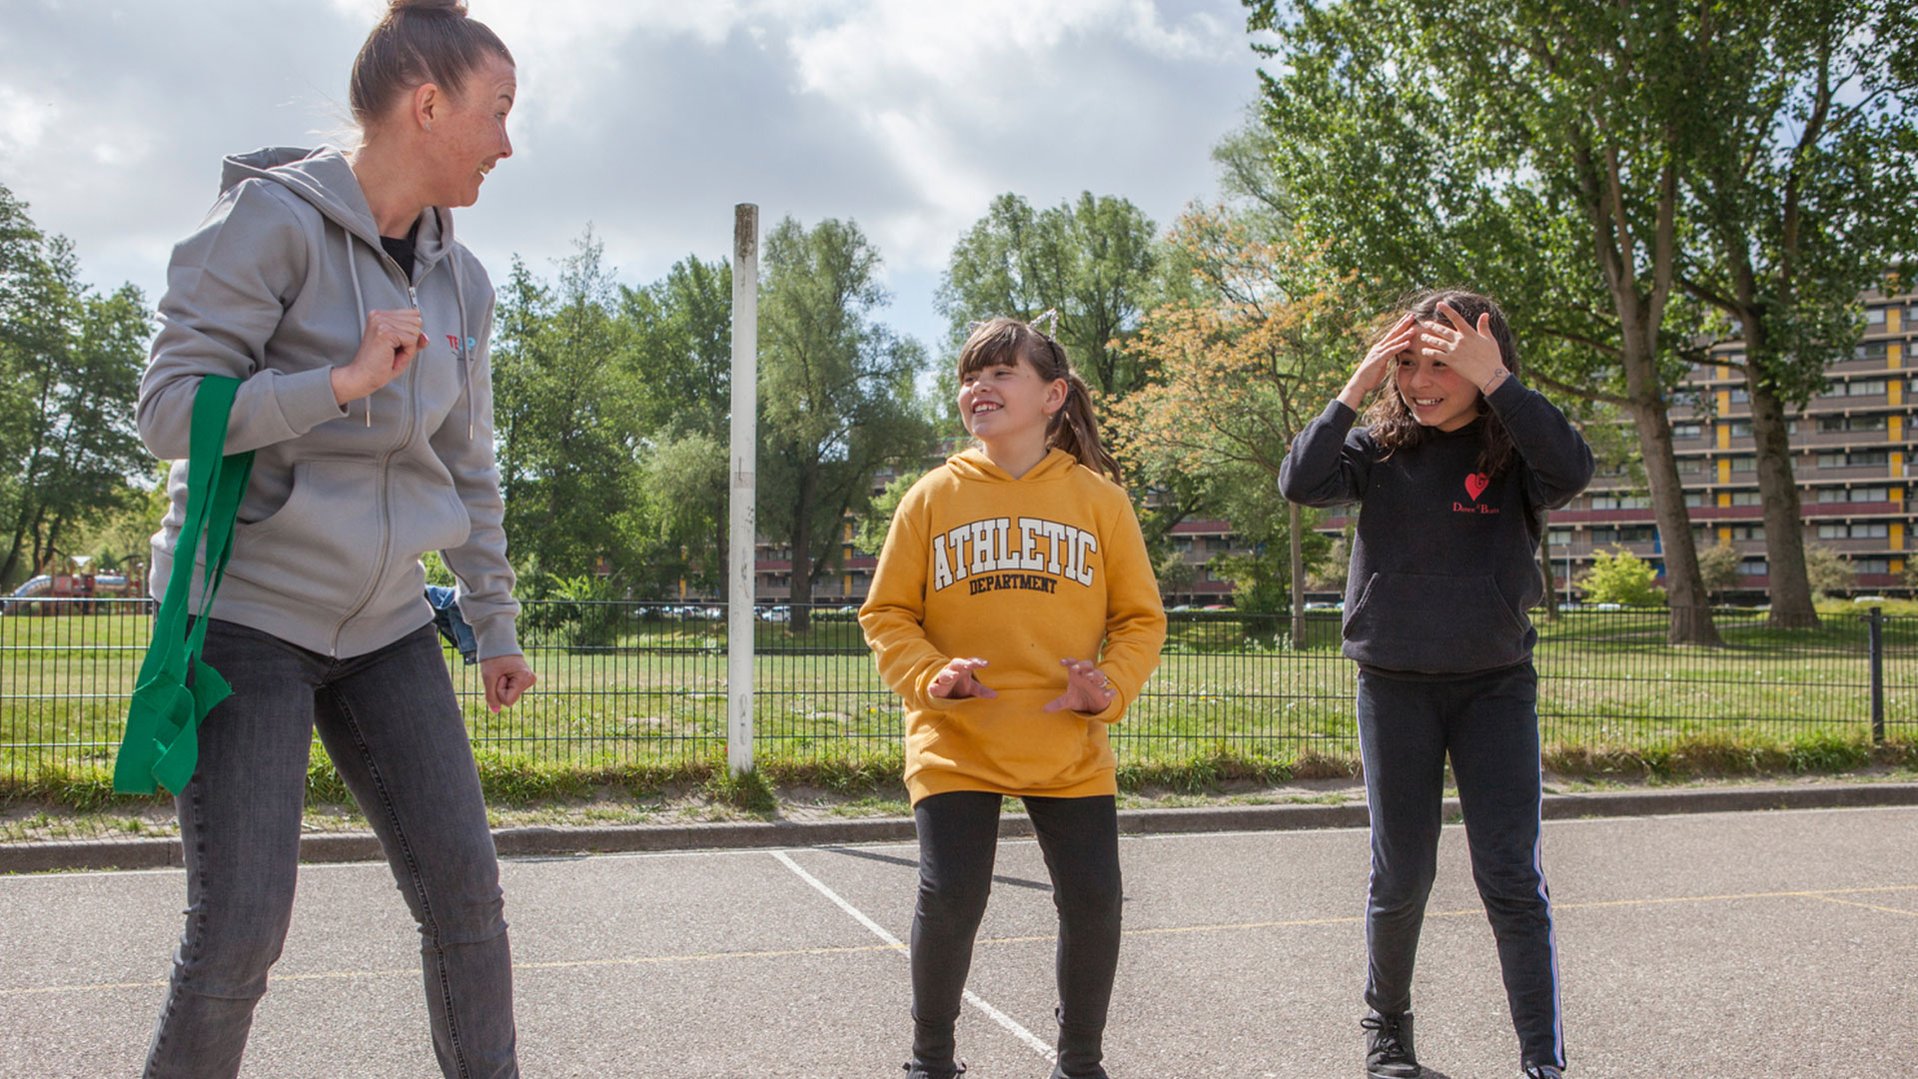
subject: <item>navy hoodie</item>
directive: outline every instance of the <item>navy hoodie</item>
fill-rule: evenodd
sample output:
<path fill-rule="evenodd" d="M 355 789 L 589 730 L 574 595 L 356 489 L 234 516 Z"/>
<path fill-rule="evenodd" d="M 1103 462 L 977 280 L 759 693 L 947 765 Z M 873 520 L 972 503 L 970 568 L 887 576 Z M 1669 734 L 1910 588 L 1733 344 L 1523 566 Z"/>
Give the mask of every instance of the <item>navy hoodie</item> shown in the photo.
<path fill-rule="evenodd" d="M 1478 470 L 1484 417 L 1448 434 L 1428 427 L 1419 443 L 1386 455 L 1365 427 L 1354 431 L 1355 411 L 1336 399 L 1298 435 L 1281 467 L 1279 486 L 1286 499 L 1315 507 L 1360 503 L 1345 601 L 1343 654 L 1383 674 L 1460 675 L 1509 667 L 1529 659 L 1537 637 L 1526 613 L 1545 591 L 1537 560 L 1546 510 L 1566 504 L 1588 484 L 1596 465 L 1588 445 L 1555 405 L 1509 377 L 1486 398 L 1512 438 L 1516 454 L 1500 474 L 1490 478 Z"/>

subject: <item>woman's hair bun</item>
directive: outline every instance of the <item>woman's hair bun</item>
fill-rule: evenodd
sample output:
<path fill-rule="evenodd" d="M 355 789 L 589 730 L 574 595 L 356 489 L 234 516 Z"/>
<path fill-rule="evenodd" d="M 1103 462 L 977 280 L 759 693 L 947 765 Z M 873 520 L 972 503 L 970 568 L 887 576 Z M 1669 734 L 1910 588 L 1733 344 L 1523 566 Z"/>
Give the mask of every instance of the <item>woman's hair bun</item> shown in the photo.
<path fill-rule="evenodd" d="M 389 0 L 389 14 L 399 14 L 404 12 L 443 13 L 463 17 L 467 15 L 467 5 L 465 0 Z"/>

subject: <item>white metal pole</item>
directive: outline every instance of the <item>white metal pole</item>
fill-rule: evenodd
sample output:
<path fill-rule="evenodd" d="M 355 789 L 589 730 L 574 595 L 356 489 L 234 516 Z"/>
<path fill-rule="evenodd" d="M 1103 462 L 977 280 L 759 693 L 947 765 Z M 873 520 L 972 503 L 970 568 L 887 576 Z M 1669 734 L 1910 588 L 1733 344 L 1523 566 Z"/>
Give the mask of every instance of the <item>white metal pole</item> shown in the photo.
<path fill-rule="evenodd" d="M 728 768 L 736 776 L 753 769 L 754 701 L 753 679 L 755 622 L 756 456 L 757 299 L 758 271 L 758 206 L 738 203 L 735 208 L 731 382 L 730 514 L 728 572 Z"/>

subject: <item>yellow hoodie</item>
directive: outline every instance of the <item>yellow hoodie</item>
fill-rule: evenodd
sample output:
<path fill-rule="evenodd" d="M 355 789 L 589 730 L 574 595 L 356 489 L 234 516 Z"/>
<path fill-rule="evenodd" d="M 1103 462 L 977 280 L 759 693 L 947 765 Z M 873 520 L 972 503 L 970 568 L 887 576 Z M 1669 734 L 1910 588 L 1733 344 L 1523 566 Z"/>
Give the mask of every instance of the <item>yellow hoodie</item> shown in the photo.
<path fill-rule="evenodd" d="M 954 790 L 1069 797 L 1116 794 L 1114 763 L 1105 726 L 1119 720 L 1159 661 L 1166 623 L 1150 560 L 1125 490 L 1057 448 L 1018 480 L 970 448 L 921 478 L 900 501 L 859 618 L 884 680 L 904 701 L 907 725 L 905 778 L 912 801 Z M 1097 714 L 1042 709 L 1067 688 L 1065 658 L 1095 659 L 1117 693 L 1111 705 Z M 996 698 L 937 699 L 927 693 L 932 678 L 954 657 L 981 657 L 989 662 L 975 677 L 998 694 Z"/>

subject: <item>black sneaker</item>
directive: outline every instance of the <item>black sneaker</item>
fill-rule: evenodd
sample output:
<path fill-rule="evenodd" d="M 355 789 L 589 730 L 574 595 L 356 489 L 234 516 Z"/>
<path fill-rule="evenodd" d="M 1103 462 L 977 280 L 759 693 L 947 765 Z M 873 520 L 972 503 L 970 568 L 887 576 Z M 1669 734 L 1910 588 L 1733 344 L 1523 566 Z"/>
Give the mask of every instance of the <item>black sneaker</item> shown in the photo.
<path fill-rule="evenodd" d="M 1095 1070 L 1091 1072 L 1078 1074 L 1069 1076 L 1063 1069 L 1063 1065 L 1056 1062 L 1049 1079 L 1109 1079 L 1107 1072 L 1099 1065 L 1094 1066 Z"/>
<path fill-rule="evenodd" d="M 1558 1066 L 1550 1064 L 1533 1064 L 1523 1066 L 1520 1074 L 1522 1079 L 1563 1079 L 1563 1072 Z"/>
<path fill-rule="evenodd" d="M 907 1075 L 907 1079 L 956 1079 L 967 1071 L 966 1064 L 961 1060 L 949 1068 L 928 1065 L 916 1062 L 909 1062 L 901 1066 Z"/>
<path fill-rule="evenodd" d="M 1367 1075 L 1373 1079 L 1417 1079 L 1424 1073 L 1416 1060 L 1413 1039 L 1413 1016 L 1410 1012 L 1390 1017 L 1371 1012 L 1361 1020 L 1361 1027 L 1367 1031 Z"/>

